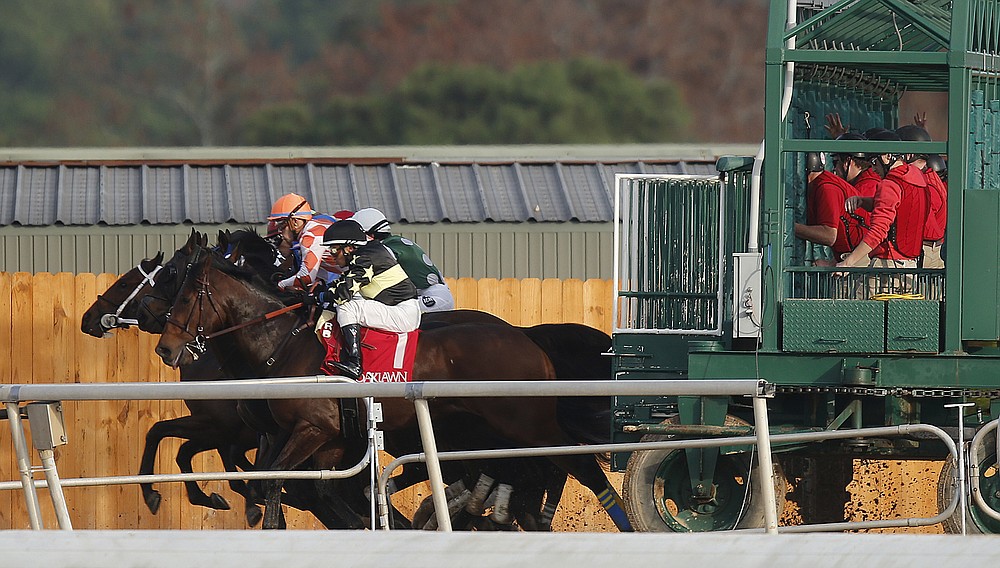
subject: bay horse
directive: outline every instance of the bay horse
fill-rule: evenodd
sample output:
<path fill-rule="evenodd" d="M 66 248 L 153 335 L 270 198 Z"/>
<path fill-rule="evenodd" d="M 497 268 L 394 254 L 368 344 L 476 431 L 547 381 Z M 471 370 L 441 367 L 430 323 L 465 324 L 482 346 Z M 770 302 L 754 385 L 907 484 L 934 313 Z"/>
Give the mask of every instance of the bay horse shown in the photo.
<path fill-rule="evenodd" d="M 165 314 L 150 310 L 144 301 L 152 297 L 168 308 L 177 290 L 185 262 L 196 248 L 207 246 L 207 236 L 193 230 L 189 238 L 169 262 L 163 265 L 163 253 L 159 252 L 154 258 L 143 260 L 119 278 L 86 310 L 81 319 L 81 331 L 95 337 L 106 337 L 113 328 L 137 325 L 141 331 L 157 334 L 162 331 Z M 156 422 L 147 433 L 138 474 L 143 475 L 153 474 L 157 449 L 164 438 L 173 437 L 185 440 L 178 449 L 176 462 L 181 473 L 193 473 L 192 459 L 199 453 L 214 450 L 218 452 L 226 471 L 249 470 L 253 467 L 245 453 L 258 447 L 258 433 L 246 426 L 236 411 L 235 401 L 223 400 L 184 400 L 190 415 Z M 289 267 L 282 263 L 274 264 L 278 254 L 263 249 L 269 245 L 250 228 L 234 232 L 220 231 L 217 248 L 224 251 L 241 244 L 245 262 L 266 274 L 286 271 Z M 218 361 L 210 355 L 180 369 L 180 381 L 185 382 L 227 378 Z M 257 504 L 261 499 L 243 480 L 229 480 L 230 488 L 245 499 L 244 513 L 249 525 L 254 527 L 262 517 Z M 228 510 L 230 506 L 224 497 L 215 492 L 208 496 L 195 481 L 184 482 L 189 503 L 219 510 Z M 145 504 L 154 515 L 158 512 L 162 497 L 150 483 L 141 483 L 141 487 Z M 301 506 L 298 500 L 292 499 L 292 504 Z"/>
<path fill-rule="evenodd" d="M 188 271 L 155 352 L 170 366 L 185 365 L 208 346 L 258 369 L 263 376 L 291 376 L 313 374 L 320 366 L 326 351 L 312 333 L 295 333 L 302 328 L 300 315 L 289 313 L 219 336 L 214 333 L 243 324 L 261 314 L 283 308 L 289 300 L 281 298 L 260 281 L 259 275 L 220 260 L 210 253 L 202 256 Z M 422 332 L 413 374 L 415 381 L 553 379 L 556 373 L 544 352 L 522 332 L 509 326 L 474 324 L 449 325 Z M 331 468 L 339 464 L 348 448 L 341 431 L 339 402 L 331 399 L 271 400 L 267 403 L 273 418 L 290 436 L 269 467 L 275 470 L 291 470 L 312 457 L 318 467 Z M 504 397 L 493 399 L 437 399 L 430 402 L 437 417 L 472 415 L 477 417 L 501 438 L 519 446 L 565 445 L 573 441 L 557 422 L 555 401 L 548 397 L 530 399 Z M 593 456 L 554 456 L 549 459 L 595 493 L 621 530 L 631 530 L 617 495 Z M 415 412 L 410 404 L 395 398 L 382 401 L 385 408 L 383 428 L 391 436 L 415 429 Z M 269 527 L 280 496 L 281 482 L 268 484 L 265 525 Z M 464 448 L 470 444 L 457 433 L 442 432 L 442 447 Z"/>

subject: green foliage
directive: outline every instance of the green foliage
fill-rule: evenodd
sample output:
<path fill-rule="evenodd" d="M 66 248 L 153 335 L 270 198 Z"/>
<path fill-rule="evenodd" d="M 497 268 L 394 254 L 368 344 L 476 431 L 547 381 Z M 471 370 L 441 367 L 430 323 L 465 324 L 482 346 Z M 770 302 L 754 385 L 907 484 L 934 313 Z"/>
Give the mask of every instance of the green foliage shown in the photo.
<path fill-rule="evenodd" d="M 339 97 L 331 99 L 312 126 L 298 136 L 283 130 L 278 137 L 269 135 L 273 129 L 266 124 L 266 110 L 246 124 L 245 139 L 252 143 L 271 144 L 305 143 L 309 140 L 331 145 L 593 143 L 662 142 L 682 139 L 688 115 L 674 87 L 663 81 L 644 81 L 617 64 L 585 59 L 566 62 L 544 62 L 521 66 L 507 73 L 483 66 L 457 67 L 430 65 L 419 68 L 389 95 L 354 99 Z"/>
<path fill-rule="evenodd" d="M 313 115 L 306 105 L 294 102 L 283 105 L 276 105 L 260 111 L 248 120 L 246 127 L 247 134 L 246 143 L 250 145 L 312 145 L 316 143 L 308 137 L 314 121 Z"/>

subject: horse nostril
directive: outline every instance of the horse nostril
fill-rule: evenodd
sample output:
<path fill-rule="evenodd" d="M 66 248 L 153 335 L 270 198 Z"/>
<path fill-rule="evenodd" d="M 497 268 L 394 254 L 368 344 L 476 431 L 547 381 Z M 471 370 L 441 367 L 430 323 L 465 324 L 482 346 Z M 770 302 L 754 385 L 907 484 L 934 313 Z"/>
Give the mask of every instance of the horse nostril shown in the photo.
<path fill-rule="evenodd" d="M 165 360 L 171 355 L 170 349 L 165 347 L 159 346 L 154 349 L 155 353 Z"/>

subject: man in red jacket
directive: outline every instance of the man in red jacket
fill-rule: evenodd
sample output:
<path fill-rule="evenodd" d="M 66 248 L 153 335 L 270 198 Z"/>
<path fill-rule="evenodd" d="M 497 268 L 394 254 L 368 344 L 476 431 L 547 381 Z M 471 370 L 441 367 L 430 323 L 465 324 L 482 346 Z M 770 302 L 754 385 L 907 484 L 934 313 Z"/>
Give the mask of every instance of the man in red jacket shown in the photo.
<path fill-rule="evenodd" d="M 796 237 L 833 248 L 834 261 L 818 260 L 814 262 L 818 266 L 831 266 L 845 254 L 849 253 L 860 241 L 863 226 L 867 226 L 868 212 L 861 208 L 848 212 L 843 208 L 847 198 L 858 193 L 850 182 L 858 177 L 869 165 L 863 153 L 839 153 L 833 155 L 834 172 L 826 171 L 816 154 L 807 155 L 808 181 L 806 224 L 796 223 L 794 229 Z M 836 140 L 863 140 L 860 135 L 845 132 Z"/>
<path fill-rule="evenodd" d="M 923 251 L 921 268 L 945 268 L 941 253 L 947 220 L 947 186 L 930 162 L 935 162 L 938 168 L 942 168 L 944 164 L 940 157 L 936 155 L 929 156 L 925 154 L 908 154 L 903 157 L 907 163 L 923 172 L 928 182 L 929 213 L 924 233 Z M 895 131 L 903 140 L 918 141 L 932 141 L 929 133 L 919 125 L 913 124 L 900 127 Z"/>
<path fill-rule="evenodd" d="M 870 198 L 859 196 L 847 198 L 844 209 L 851 210 L 860 205 L 872 211 L 869 229 L 865 231 L 861 241 L 837 266 L 861 266 L 908 269 L 917 267 L 917 260 L 922 253 L 923 235 L 928 213 L 928 197 L 927 180 L 920 170 L 907 164 L 900 154 L 886 153 L 871 156 L 872 170 L 881 178 L 876 187 L 874 196 Z M 911 287 L 910 279 L 883 279 L 883 284 L 874 289 L 870 286 L 870 292 L 907 292 Z M 899 141 L 899 136 L 891 131 L 873 133 L 871 140 Z"/>

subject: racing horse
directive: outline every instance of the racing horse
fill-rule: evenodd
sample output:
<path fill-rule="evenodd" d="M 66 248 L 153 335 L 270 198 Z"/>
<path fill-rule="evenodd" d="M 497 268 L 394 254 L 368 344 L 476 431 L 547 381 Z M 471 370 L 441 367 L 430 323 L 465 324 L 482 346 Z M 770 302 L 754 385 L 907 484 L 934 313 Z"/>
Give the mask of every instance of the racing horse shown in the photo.
<path fill-rule="evenodd" d="M 207 247 L 207 236 L 192 230 L 190 238 L 165 265 L 162 252 L 150 259 L 144 259 L 114 282 L 81 317 L 81 331 L 95 337 L 106 337 L 112 329 L 136 325 L 143 331 L 156 334 L 161 333 L 165 316 L 150 309 L 147 299 L 159 299 L 162 306 L 168 306 L 177 290 L 185 263 L 196 247 Z M 156 422 L 147 433 L 139 470 L 140 475 L 152 474 L 159 443 L 168 436 L 185 439 L 177 451 L 176 462 L 181 473 L 192 473 L 192 458 L 203 451 L 217 450 L 227 471 L 250 470 L 253 466 L 246 457 L 246 452 L 259 446 L 257 433 L 245 425 L 236 411 L 235 401 L 219 400 L 184 400 L 190 415 Z M 288 265 L 279 261 L 290 255 L 282 255 L 250 228 L 234 232 L 220 231 L 216 249 L 229 252 L 238 245 L 242 250 L 242 261 L 265 274 L 287 271 Z M 226 377 L 218 361 L 210 355 L 180 369 L 180 381 L 218 380 Z M 206 494 L 195 481 L 184 482 L 189 503 L 219 510 L 229 510 L 230 504 L 218 493 Z M 257 503 L 260 499 L 243 480 L 230 480 L 230 488 L 245 499 L 244 511 L 249 526 L 255 526 L 262 517 Z M 158 512 L 162 497 L 150 483 L 141 483 L 141 487 L 145 504 L 154 515 Z M 300 503 L 293 499 L 292 503 L 301 507 Z"/>
<path fill-rule="evenodd" d="M 162 251 L 151 259 L 144 259 L 110 286 L 82 316 L 81 331 L 96 337 L 106 337 L 112 329 L 134 325 L 149 333 L 160 334 L 172 300 L 179 286 L 178 275 L 183 276 L 188 259 L 197 246 L 206 247 L 207 236 L 193 231 L 188 240 L 165 265 Z M 191 415 L 158 422 L 148 431 L 139 471 L 139 475 L 152 474 L 158 445 L 166 436 L 186 439 L 179 449 L 176 459 L 180 472 L 191 473 L 193 456 L 203 451 L 218 450 L 227 471 L 250 470 L 253 466 L 246 457 L 246 451 L 258 447 L 258 433 L 245 425 L 237 410 L 236 401 L 220 400 L 186 400 Z M 233 233 L 220 231 L 216 248 L 231 257 L 235 246 L 243 247 L 233 261 L 251 266 L 268 280 L 274 272 L 283 273 L 288 269 L 279 261 L 290 256 L 275 249 L 250 228 Z M 360 528 L 361 519 L 313 506 L 315 499 L 308 496 L 310 487 L 300 487 L 295 490 L 288 504 L 304 510 L 310 510 L 329 528 Z M 214 380 L 228 377 L 212 353 L 181 368 L 181 381 Z M 262 516 L 256 504 L 259 500 L 251 486 L 240 480 L 229 481 L 231 488 L 245 498 L 245 515 L 250 526 L 255 526 Z M 215 509 L 230 509 L 228 502 L 219 494 L 206 495 L 195 481 L 184 482 L 190 503 Z M 156 514 L 163 498 L 150 483 L 141 483 L 145 505 Z M 413 484 L 427 478 L 415 470 L 411 475 L 401 476 L 397 483 L 409 478 Z M 403 469 L 408 475 L 415 467 L 411 466 Z M 297 485 L 308 486 L 307 482 L 293 481 Z"/>
<path fill-rule="evenodd" d="M 291 376 L 313 374 L 321 364 L 326 351 L 311 333 L 302 334 L 302 316 L 287 311 L 251 326 L 244 325 L 257 314 L 271 314 L 284 309 L 290 300 L 279 296 L 253 272 L 233 265 L 208 252 L 191 265 L 175 301 L 155 352 L 170 366 L 186 365 L 210 347 L 258 369 L 261 376 Z M 413 375 L 415 381 L 553 379 L 556 373 L 544 352 L 522 332 L 510 326 L 471 323 L 445 326 L 423 331 L 418 345 Z M 288 435 L 287 442 L 269 463 L 270 469 L 291 470 L 312 457 L 318 467 L 336 468 L 350 448 L 341 431 L 339 402 L 333 399 L 268 400 L 272 417 Z M 503 398 L 437 399 L 430 402 L 437 417 L 474 415 L 503 439 L 520 446 L 565 445 L 573 441 L 557 422 L 554 399 L 547 397 L 527 399 Z M 631 530 L 619 499 L 593 456 L 552 456 L 550 460 L 596 494 L 620 530 Z M 405 401 L 389 399 L 382 402 L 385 408 L 383 428 L 391 436 L 414 431 L 415 410 Z M 264 526 L 275 526 L 281 487 L 281 481 L 268 484 Z M 442 447 L 468 447 L 460 433 L 443 432 Z"/>

